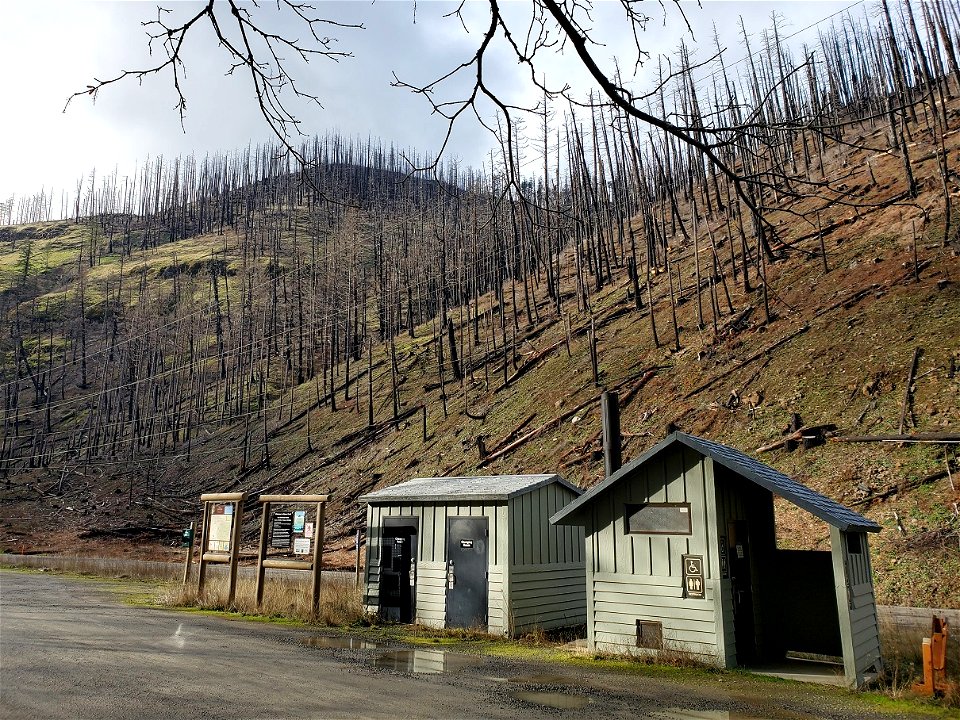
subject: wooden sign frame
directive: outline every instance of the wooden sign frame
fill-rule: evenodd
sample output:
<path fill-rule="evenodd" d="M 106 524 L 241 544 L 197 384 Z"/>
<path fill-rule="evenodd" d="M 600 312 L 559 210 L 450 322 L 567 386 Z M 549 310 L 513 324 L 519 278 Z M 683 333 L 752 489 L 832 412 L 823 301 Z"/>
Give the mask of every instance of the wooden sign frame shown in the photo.
<path fill-rule="evenodd" d="M 311 595 L 311 606 L 313 615 L 318 615 L 321 578 L 325 515 L 325 505 L 330 495 L 263 495 L 258 498 L 262 508 L 262 515 L 256 586 L 256 602 L 258 607 L 262 605 L 265 573 L 267 568 L 287 569 L 308 571 L 312 572 Z M 314 530 L 312 561 L 267 558 L 271 520 L 271 508 L 273 504 L 316 504 L 316 526 Z"/>
<path fill-rule="evenodd" d="M 244 505 L 247 498 L 247 492 L 236 493 L 202 494 L 200 499 L 204 506 L 203 511 L 202 534 L 200 546 L 200 560 L 198 574 L 198 595 L 202 597 L 208 564 L 229 564 L 229 575 L 228 606 L 232 606 L 235 598 L 239 553 Z M 207 550 L 210 539 L 211 519 L 214 507 L 218 503 L 232 503 L 234 507 L 229 549 L 228 553 L 212 552 Z"/>

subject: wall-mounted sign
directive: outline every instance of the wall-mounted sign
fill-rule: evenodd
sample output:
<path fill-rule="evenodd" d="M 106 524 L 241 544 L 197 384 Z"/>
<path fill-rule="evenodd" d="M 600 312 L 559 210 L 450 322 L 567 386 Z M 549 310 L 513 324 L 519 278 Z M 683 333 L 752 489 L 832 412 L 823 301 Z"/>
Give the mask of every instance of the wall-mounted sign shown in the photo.
<path fill-rule="evenodd" d="M 293 521 L 293 514 L 290 512 L 273 512 L 271 521 L 270 547 L 288 550 L 291 546 Z"/>
<path fill-rule="evenodd" d="M 684 597 L 694 599 L 705 599 L 705 585 L 703 573 L 703 560 L 702 556 L 696 555 L 681 555 L 683 575 L 683 581 Z"/>
<path fill-rule="evenodd" d="M 208 542 L 207 551 L 217 553 L 230 553 L 233 517 L 233 503 L 214 503 L 209 518 L 210 525 L 208 535 Z"/>
<path fill-rule="evenodd" d="M 729 576 L 728 555 L 727 536 L 719 536 L 719 561 L 721 578 L 727 579 Z"/>
<path fill-rule="evenodd" d="M 298 510 L 294 512 L 293 523 L 293 532 L 298 533 L 302 533 L 304 529 L 306 513 L 306 511 L 302 510 Z"/>
<path fill-rule="evenodd" d="M 314 522 L 306 522 L 304 526 L 304 537 L 309 538 L 313 538 L 314 532 Z"/>
<path fill-rule="evenodd" d="M 309 555 L 311 551 L 311 540 L 307 538 L 295 538 L 293 542 L 293 551 L 295 555 Z"/>

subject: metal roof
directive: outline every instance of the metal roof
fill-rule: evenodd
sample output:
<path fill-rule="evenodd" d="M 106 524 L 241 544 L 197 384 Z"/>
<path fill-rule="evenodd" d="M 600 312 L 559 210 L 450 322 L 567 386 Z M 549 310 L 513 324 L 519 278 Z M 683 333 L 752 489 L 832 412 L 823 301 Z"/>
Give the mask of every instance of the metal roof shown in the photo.
<path fill-rule="evenodd" d="M 555 481 L 570 490 L 577 496 L 584 492 L 556 474 L 538 474 L 536 475 L 513 475 L 417 478 L 361 496 L 358 501 L 374 504 L 387 504 L 397 502 L 497 501 L 503 501 L 534 490 Z"/>
<path fill-rule="evenodd" d="M 569 519 L 578 509 L 590 503 L 595 497 L 623 479 L 656 455 L 676 443 L 680 443 L 719 463 L 730 470 L 794 504 L 840 530 L 856 532 L 878 532 L 881 528 L 878 524 L 828 497 L 813 490 L 784 474 L 735 449 L 710 440 L 680 432 L 675 432 L 634 460 L 624 466 L 551 517 L 551 523 L 575 522 Z"/>

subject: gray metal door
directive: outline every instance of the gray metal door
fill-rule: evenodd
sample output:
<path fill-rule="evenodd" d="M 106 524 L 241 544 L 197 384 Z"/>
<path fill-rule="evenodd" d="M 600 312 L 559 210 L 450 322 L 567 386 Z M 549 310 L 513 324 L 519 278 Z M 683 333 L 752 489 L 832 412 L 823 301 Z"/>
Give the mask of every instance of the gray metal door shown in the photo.
<path fill-rule="evenodd" d="M 488 556 L 487 535 L 488 521 L 487 517 L 452 517 L 447 519 L 447 566 L 446 627 L 487 627 L 488 595 L 487 586 Z"/>

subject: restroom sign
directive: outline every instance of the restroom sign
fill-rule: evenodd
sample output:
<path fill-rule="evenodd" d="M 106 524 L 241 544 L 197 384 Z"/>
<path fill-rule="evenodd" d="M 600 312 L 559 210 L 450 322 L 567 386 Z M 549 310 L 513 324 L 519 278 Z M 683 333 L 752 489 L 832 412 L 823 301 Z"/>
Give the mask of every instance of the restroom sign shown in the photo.
<path fill-rule="evenodd" d="M 703 572 L 703 557 L 698 555 L 681 555 L 682 562 L 684 597 L 694 599 L 705 599 L 705 584 Z"/>

